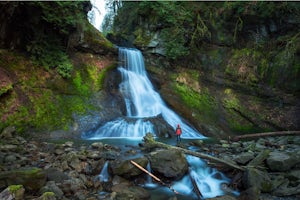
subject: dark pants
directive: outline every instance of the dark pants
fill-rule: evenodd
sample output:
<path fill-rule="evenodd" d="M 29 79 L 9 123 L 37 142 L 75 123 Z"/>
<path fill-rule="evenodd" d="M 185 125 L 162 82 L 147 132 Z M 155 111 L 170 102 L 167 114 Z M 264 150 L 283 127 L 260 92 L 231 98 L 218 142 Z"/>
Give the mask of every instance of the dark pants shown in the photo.
<path fill-rule="evenodd" d="M 177 136 L 177 142 L 180 141 L 181 143 L 181 135 L 180 134 L 175 136 Z"/>

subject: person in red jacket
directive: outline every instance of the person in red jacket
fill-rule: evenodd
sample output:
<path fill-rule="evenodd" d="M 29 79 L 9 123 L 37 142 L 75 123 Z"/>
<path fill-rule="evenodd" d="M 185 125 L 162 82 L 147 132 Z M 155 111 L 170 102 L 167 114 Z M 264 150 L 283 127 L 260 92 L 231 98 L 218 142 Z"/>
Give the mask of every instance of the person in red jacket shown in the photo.
<path fill-rule="evenodd" d="M 180 141 L 181 143 L 181 137 L 182 131 L 179 124 L 178 123 L 175 133 L 176 133 L 177 141 L 177 142 Z"/>

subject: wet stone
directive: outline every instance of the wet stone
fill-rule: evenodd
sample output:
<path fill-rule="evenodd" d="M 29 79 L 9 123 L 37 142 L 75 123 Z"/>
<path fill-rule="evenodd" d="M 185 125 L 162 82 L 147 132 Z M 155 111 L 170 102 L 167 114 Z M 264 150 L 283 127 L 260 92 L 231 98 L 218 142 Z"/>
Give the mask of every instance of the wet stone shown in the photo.
<path fill-rule="evenodd" d="M 247 163 L 254 158 L 254 153 L 252 152 L 247 152 L 240 154 L 235 157 L 234 160 L 235 161 L 240 164 L 244 164 L 243 165 Z"/>
<path fill-rule="evenodd" d="M 296 164 L 300 162 L 298 158 L 294 155 L 290 155 L 286 153 L 280 152 L 271 152 L 269 156 L 266 161 L 269 167 L 272 171 L 286 171 L 290 169 Z"/>

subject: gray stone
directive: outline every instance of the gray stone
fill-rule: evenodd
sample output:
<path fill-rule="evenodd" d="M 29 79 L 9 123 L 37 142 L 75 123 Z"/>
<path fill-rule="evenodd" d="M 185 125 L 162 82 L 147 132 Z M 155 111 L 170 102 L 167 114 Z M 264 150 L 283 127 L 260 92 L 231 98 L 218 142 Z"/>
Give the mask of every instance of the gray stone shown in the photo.
<path fill-rule="evenodd" d="M 116 199 L 121 200 L 129 200 L 127 199 L 136 200 L 148 200 L 150 197 L 150 195 L 148 191 L 141 187 L 135 186 L 129 186 L 126 184 L 119 184 L 112 187 L 112 189 L 113 192 L 116 192 Z"/>
<path fill-rule="evenodd" d="M 43 186 L 39 192 L 41 194 L 45 193 L 46 192 L 53 192 L 57 198 L 58 197 L 59 199 L 63 199 L 62 198 L 64 194 L 62 190 L 56 185 L 54 181 L 48 181 L 46 185 L 44 187 Z"/>
<path fill-rule="evenodd" d="M 142 174 L 143 172 L 131 163 L 130 160 L 114 160 L 116 161 L 109 162 L 109 167 L 114 175 L 118 175 L 122 177 L 128 178 L 136 176 Z M 132 160 L 136 162 L 136 163 L 140 165 L 144 168 L 146 168 L 148 161 L 146 157 L 140 157 Z"/>
<path fill-rule="evenodd" d="M 184 155 L 180 151 L 172 150 L 158 150 L 160 151 L 152 152 L 149 157 L 149 158 L 151 165 L 152 170 L 159 173 L 164 175 L 165 177 L 172 178 L 176 178 L 174 179 L 180 178 L 187 172 L 188 168 L 188 164 Z"/>
<path fill-rule="evenodd" d="M 16 161 L 17 159 L 17 157 L 16 156 L 12 154 L 13 155 L 9 155 L 5 157 L 5 162 L 8 163 L 12 163 Z"/>
<path fill-rule="evenodd" d="M 0 137 L 2 139 L 8 139 L 13 138 L 14 133 L 15 135 L 16 129 L 14 126 L 10 126 L 8 127 L 7 127 L 1 132 Z"/>
<path fill-rule="evenodd" d="M 101 148 L 102 150 L 104 146 L 102 142 L 94 142 L 96 143 L 92 143 L 91 147 L 92 145 L 92 148 L 101 150 Z"/>
<path fill-rule="evenodd" d="M 288 174 L 287 172 L 286 177 L 290 180 L 295 181 L 300 180 L 300 169 L 296 169 L 298 170 L 291 170 Z"/>
<path fill-rule="evenodd" d="M 73 147 L 73 145 L 74 143 L 70 141 L 68 141 L 64 143 L 63 146 L 66 147 Z"/>
<path fill-rule="evenodd" d="M 69 178 L 66 174 L 56 168 L 50 168 L 45 170 L 47 177 L 48 180 L 51 181 L 55 181 L 57 183 L 61 183 L 65 180 L 68 180 Z"/>
<path fill-rule="evenodd" d="M 292 155 L 282 152 L 271 152 L 269 156 L 266 161 L 270 170 L 275 171 L 285 171 L 289 170 L 295 165 L 300 162 L 299 159 Z"/>
<path fill-rule="evenodd" d="M 231 147 L 233 148 L 237 148 L 241 147 L 241 143 L 237 142 L 233 142 L 232 144 L 231 142 Z"/>
<path fill-rule="evenodd" d="M 294 187 L 288 187 L 289 182 L 285 182 L 287 183 L 280 185 L 280 187 L 275 189 L 272 193 L 273 194 L 277 196 L 286 196 L 299 195 L 300 193 L 300 185 L 298 185 Z"/>
<path fill-rule="evenodd" d="M 254 158 L 254 153 L 252 152 L 244 152 L 246 153 L 243 153 L 236 155 L 235 159 L 234 157 L 234 161 L 235 161 L 240 164 L 245 164 L 247 163 Z"/>
<path fill-rule="evenodd" d="M 0 151 L 5 152 L 14 151 L 18 149 L 18 146 L 17 145 L 9 144 L 3 144 L 5 145 L 0 145 Z"/>

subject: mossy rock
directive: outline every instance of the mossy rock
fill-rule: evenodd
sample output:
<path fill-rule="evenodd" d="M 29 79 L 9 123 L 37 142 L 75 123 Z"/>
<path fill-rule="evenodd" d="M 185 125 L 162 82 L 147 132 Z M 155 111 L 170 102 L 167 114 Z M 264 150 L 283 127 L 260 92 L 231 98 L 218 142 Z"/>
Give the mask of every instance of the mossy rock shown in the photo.
<path fill-rule="evenodd" d="M 45 185 L 46 181 L 46 175 L 44 171 L 42 169 L 38 168 L 23 168 L 21 169 L 13 170 L 5 172 L 1 172 L 0 175 L 0 182 L 5 184 L 6 186 L 19 184 L 24 186 L 27 191 L 38 191 L 41 187 Z M 12 189 L 16 188 L 17 187 L 13 187 Z"/>
<path fill-rule="evenodd" d="M 51 192 L 44 192 L 46 193 L 42 193 L 44 194 L 37 199 L 39 200 L 56 200 L 56 198 L 55 193 Z"/>
<path fill-rule="evenodd" d="M 9 200 L 7 199 L 22 200 L 24 199 L 24 194 L 25 190 L 23 186 L 21 185 L 11 185 L 8 187 L 0 193 L 0 198 L 1 200 L 4 199 Z"/>

